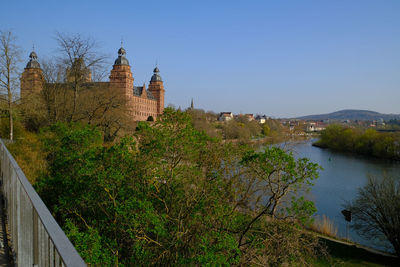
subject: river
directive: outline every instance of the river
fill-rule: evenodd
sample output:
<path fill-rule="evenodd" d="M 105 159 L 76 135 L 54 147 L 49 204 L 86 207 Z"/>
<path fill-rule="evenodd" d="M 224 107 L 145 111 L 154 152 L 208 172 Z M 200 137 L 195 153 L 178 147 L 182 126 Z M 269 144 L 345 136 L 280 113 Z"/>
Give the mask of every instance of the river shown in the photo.
<path fill-rule="evenodd" d="M 338 235 L 342 237 L 346 237 L 346 223 L 341 213 L 345 201 L 350 201 L 356 196 L 358 189 L 366 184 L 368 175 L 380 176 L 384 173 L 400 178 L 400 163 L 398 162 L 377 159 L 337 152 L 326 149 L 322 149 L 312 146 L 313 139 L 302 143 L 291 144 L 289 149 L 293 151 L 295 157 L 307 157 L 313 162 L 317 163 L 324 168 L 320 172 L 320 176 L 315 182 L 315 184 L 311 191 L 309 198 L 315 201 L 319 216 L 326 215 L 333 221 L 338 228 Z M 380 242 L 376 240 L 367 240 L 360 236 L 353 230 L 349 230 L 349 238 L 358 243 L 371 247 L 388 251 L 392 251 L 384 242 Z"/>

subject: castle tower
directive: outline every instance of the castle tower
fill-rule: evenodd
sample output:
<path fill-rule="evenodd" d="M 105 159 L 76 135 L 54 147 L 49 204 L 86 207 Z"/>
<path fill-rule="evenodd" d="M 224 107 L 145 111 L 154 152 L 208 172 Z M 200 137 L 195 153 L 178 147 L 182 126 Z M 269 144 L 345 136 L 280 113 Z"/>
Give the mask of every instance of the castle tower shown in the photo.
<path fill-rule="evenodd" d="M 153 74 L 150 81 L 148 89 L 156 99 L 157 101 L 157 114 L 162 114 L 164 109 L 164 95 L 165 91 L 164 89 L 163 82 L 160 75 L 159 74 L 159 70 L 157 66 L 153 71 Z"/>
<path fill-rule="evenodd" d="M 127 100 L 132 96 L 133 92 L 133 83 L 134 79 L 132 75 L 131 69 L 128 61 L 125 56 L 126 52 L 122 46 L 118 51 L 118 57 L 115 61 L 109 77 L 110 81 L 110 90 L 117 90 L 121 91 L 121 94 L 125 96 Z"/>
<path fill-rule="evenodd" d="M 66 81 L 69 82 L 91 82 L 92 80 L 92 76 L 91 72 L 89 68 L 85 66 L 85 61 L 81 58 L 75 58 L 74 62 L 71 64 L 73 65 L 66 69 Z"/>
<path fill-rule="evenodd" d="M 20 79 L 21 89 L 21 98 L 23 98 L 33 93 L 39 93 L 42 91 L 44 83 L 44 78 L 42 70 L 38 61 L 37 60 L 37 54 L 33 51 L 29 54 L 30 59 L 25 68 Z"/>

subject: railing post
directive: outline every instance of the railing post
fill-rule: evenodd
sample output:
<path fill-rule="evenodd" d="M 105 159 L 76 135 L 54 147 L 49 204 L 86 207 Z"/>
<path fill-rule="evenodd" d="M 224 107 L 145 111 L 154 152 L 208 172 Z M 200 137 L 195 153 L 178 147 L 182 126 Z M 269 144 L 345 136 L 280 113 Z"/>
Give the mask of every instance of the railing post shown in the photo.
<path fill-rule="evenodd" d="M 33 251 L 33 267 L 38 266 L 39 262 L 39 250 L 38 245 L 39 247 L 38 240 L 38 216 L 36 211 L 34 209 L 32 215 L 33 221 L 33 245 L 32 243 Z"/>
<path fill-rule="evenodd" d="M 63 266 L 84 267 L 86 265 L 55 220 L 26 177 L 5 146 L 2 140 L 0 140 L 0 187 L 3 194 L 10 238 L 10 242 L 14 253 L 14 262 L 18 266 L 45 266 Z"/>

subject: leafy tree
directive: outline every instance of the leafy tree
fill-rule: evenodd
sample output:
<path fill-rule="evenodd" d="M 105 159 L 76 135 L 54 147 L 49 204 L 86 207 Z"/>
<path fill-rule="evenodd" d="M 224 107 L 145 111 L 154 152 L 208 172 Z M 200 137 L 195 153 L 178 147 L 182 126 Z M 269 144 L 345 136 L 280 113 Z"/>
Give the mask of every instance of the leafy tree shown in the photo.
<path fill-rule="evenodd" d="M 111 262 L 117 266 L 122 258 L 122 264 L 129 262 L 134 254 L 132 250 L 132 235 L 140 241 L 143 236 L 135 236 L 140 232 L 140 226 L 153 225 L 152 221 L 157 215 L 151 215 L 151 207 L 140 192 L 144 191 L 137 182 L 129 177 L 135 177 L 132 164 L 135 149 L 134 142 L 130 139 L 123 140 L 119 145 L 108 147 L 103 147 L 101 133 L 92 127 L 76 124 L 68 125 L 59 123 L 43 131 L 43 141 L 48 154 L 49 170 L 49 175 L 41 178 L 36 184 L 36 188 L 66 231 L 67 235 L 77 242 L 77 246 L 90 264 L 98 265 L 104 262 Z M 107 253 L 103 253 L 105 249 Z"/>
<path fill-rule="evenodd" d="M 269 124 L 264 124 L 262 127 L 262 135 L 263 133 L 266 137 L 267 136 L 269 135 L 271 130 L 269 126 L 267 125 Z"/>
<path fill-rule="evenodd" d="M 300 198 L 295 201 L 296 192 L 308 184 L 317 177 L 318 165 L 310 163 L 307 159 L 294 160 L 293 156 L 278 148 L 268 148 L 263 152 L 258 153 L 246 148 L 242 152 L 249 151 L 244 155 L 237 151 L 232 154 L 226 154 L 230 148 L 218 145 L 212 141 L 214 151 L 207 150 L 201 152 L 208 147 L 196 146 L 204 142 L 196 142 L 185 141 L 188 150 L 182 148 L 183 143 L 178 144 L 176 137 L 182 137 L 188 131 L 193 133 L 187 136 L 199 135 L 194 130 L 184 127 L 184 115 L 166 109 L 164 116 L 154 127 L 148 127 L 146 123 L 141 125 L 142 129 L 138 129 L 140 146 L 144 145 L 146 156 L 157 155 L 158 161 L 150 160 L 154 165 L 159 166 L 166 161 L 169 167 L 163 169 L 166 173 L 156 173 L 157 177 L 171 177 L 165 180 L 165 184 L 173 183 L 175 179 L 171 176 L 170 172 L 177 174 L 177 170 L 183 171 L 183 166 L 177 162 L 184 162 L 186 166 L 192 168 L 189 162 L 195 162 L 204 169 L 204 174 L 210 173 L 212 179 L 208 178 L 205 184 L 198 183 L 204 179 L 202 175 L 185 172 L 187 177 L 191 177 L 190 182 L 191 187 L 186 190 L 188 194 L 181 200 L 176 198 L 177 194 L 170 191 L 164 196 L 172 199 L 167 202 L 173 204 L 184 200 L 188 205 L 182 209 L 190 212 L 191 208 L 189 204 L 191 198 L 200 199 L 195 194 L 202 193 L 192 189 L 192 185 L 196 189 L 207 187 L 208 197 L 212 196 L 211 192 L 215 192 L 215 200 L 207 206 L 217 208 L 216 203 L 220 203 L 219 211 L 213 219 L 223 216 L 218 221 L 225 231 L 221 231 L 229 240 L 235 237 L 237 248 L 243 253 L 249 253 L 253 251 L 252 246 L 262 245 L 267 235 L 265 219 L 269 217 L 282 219 L 295 218 L 305 223 L 316 210 L 311 202 Z M 210 181 L 216 182 L 225 187 L 223 191 L 218 190 Z M 154 137 L 163 136 L 161 143 L 155 142 Z M 290 201 L 293 205 L 285 205 L 283 199 Z M 205 213 L 202 219 L 209 218 L 211 214 Z M 158 169 L 155 166 L 147 169 Z M 182 121 L 177 125 L 176 120 Z M 164 130 L 168 129 L 169 135 Z M 173 149 L 169 148 L 173 143 Z M 219 162 L 225 162 L 222 166 Z M 202 229 L 198 225 L 197 230 Z M 246 257 L 241 259 L 245 262 Z M 279 217 L 276 210 L 279 210 Z M 265 196 L 264 200 L 261 196 Z"/>
<path fill-rule="evenodd" d="M 323 147 L 328 146 L 334 149 L 338 149 L 337 148 L 336 144 L 338 143 L 338 139 L 340 136 L 343 128 L 339 125 L 335 124 L 331 125 L 329 125 L 326 129 L 321 132 L 320 139 L 317 143 L 318 145 L 323 146 Z"/>
<path fill-rule="evenodd" d="M 185 111 L 190 115 L 192 123 L 194 128 L 199 131 L 203 131 L 208 135 L 214 137 L 219 137 L 220 135 L 215 125 L 215 121 L 217 120 L 217 116 L 215 113 L 211 112 L 205 112 L 204 110 L 200 109 L 189 109 Z"/>
<path fill-rule="evenodd" d="M 252 136 L 252 134 L 251 130 L 245 122 L 239 122 L 235 120 L 231 120 L 224 123 L 222 128 L 223 134 L 224 139 L 238 139 L 244 141 L 250 140 Z"/>
<path fill-rule="evenodd" d="M 369 177 L 367 184 L 363 187 L 359 189 L 357 196 L 353 202 L 347 204 L 347 208 L 352 212 L 354 222 L 351 227 L 352 227 L 360 234 L 369 239 L 376 239 L 380 237 L 386 238 L 391 244 L 398 257 L 400 257 L 400 180 L 394 178 L 392 177 L 385 176 L 381 177 Z"/>
<path fill-rule="evenodd" d="M 232 251 L 237 250 L 233 233 L 218 230 L 220 224 L 224 225 L 228 218 L 224 218 L 222 212 L 228 209 L 227 201 L 222 200 L 224 181 L 222 176 L 218 175 L 219 164 L 223 159 L 222 154 L 226 152 L 215 140 L 211 139 L 203 133 L 195 130 L 192 125 L 188 114 L 167 108 L 161 118 L 151 127 L 146 123 L 139 123 L 136 133 L 139 143 L 139 149 L 141 156 L 141 162 L 137 169 L 142 170 L 142 176 L 153 180 L 158 189 L 155 197 L 159 198 L 158 209 L 169 219 L 166 224 L 168 235 L 164 236 L 162 242 L 166 248 L 159 252 L 163 257 L 159 260 L 164 264 L 172 264 L 189 265 L 198 262 L 206 264 L 212 262 L 216 264 L 234 263 L 237 259 L 230 257 Z"/>
<path fill-rule="evenodd" d="M 318 169 L 320 168 L 317 164 L 309 162 L 306 158 L 295 160 L 292 155 L 284 152 L 281 148 L 273 147 L 268 147 L 262 152 L 250 152 L 243 158 L 242 163 L 245 169 L 247 184 L 247 193 L 252 193 L 247 201 L 248 209 L 255 211 L 255 216 L 249 220 L 239 239 L 239 246 L 243 246 L 245 235 L 259 218 L 265 215 L 280 218 L 287 216 L 289 214 L 284 212 L 283 207 L 288 205 L 281 205 L 285 198 L 291 194 L 295 193 L 299 190 L 308 185 L 312 185 L 312 181 L 318 177 Z M 301 197 L 298 201 L 292 194 L 292 207 L 285 210 L 292 214 L 306 214 L 306 216 L 301 216 L 301 219 L 309 218 L 316 210 L 312 202 L 306 201 Z"/>
<path fill-rule="evenodd" d="M 315 238 L 301 230 L 301 222 L 306 222 L 312 212 L 312 205 L 294 193 L 316 177 L 316 166 L 303 159 L 297 160 L 276 147 L 258 153 L 248 147 L 222 143 L 194 129 L 189 114 L 168 107 L 155 123 L 139 122 L 134 139 L 128 136 L 117 143 L 105 145 L 100 132 L 95 128 L 87 125 L 59 123 L 43 130 L 42 137 L 49 165 L 49 174 L 42 177 L 36 182 L 36 188 L 90 266 L 103 264 L 124 266 L 141 265 L 230 265 L 299 263 L 304 265 L 319 247 Z M 271 187 L 269 183 L 279 183 L 281 188 Z M 289 253 L 280 256 L 285 248 Z"/>
<path fill-rule="evenodd" d="M 393 159 L 400 159 L 400 133 L 382 133 L 372 129 L 367 129 L 365 130 L 348 128 L 338 125 L 329 125 L 321 134 L 320 139 L 315 144 L 322 147 L 326 147 L 340 151 L 346 151 L 369 156 Z"/>

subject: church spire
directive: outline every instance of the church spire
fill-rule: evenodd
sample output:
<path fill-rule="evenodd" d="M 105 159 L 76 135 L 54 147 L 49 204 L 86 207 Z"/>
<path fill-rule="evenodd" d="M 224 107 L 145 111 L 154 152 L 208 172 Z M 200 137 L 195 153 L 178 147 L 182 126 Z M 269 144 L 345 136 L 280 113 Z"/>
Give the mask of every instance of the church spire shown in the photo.
<path fill-rule="evenodd" d="M 193 97 L 191 100 L 191 107 L 190 107 L 193 111 L 194 108 Z"/>

